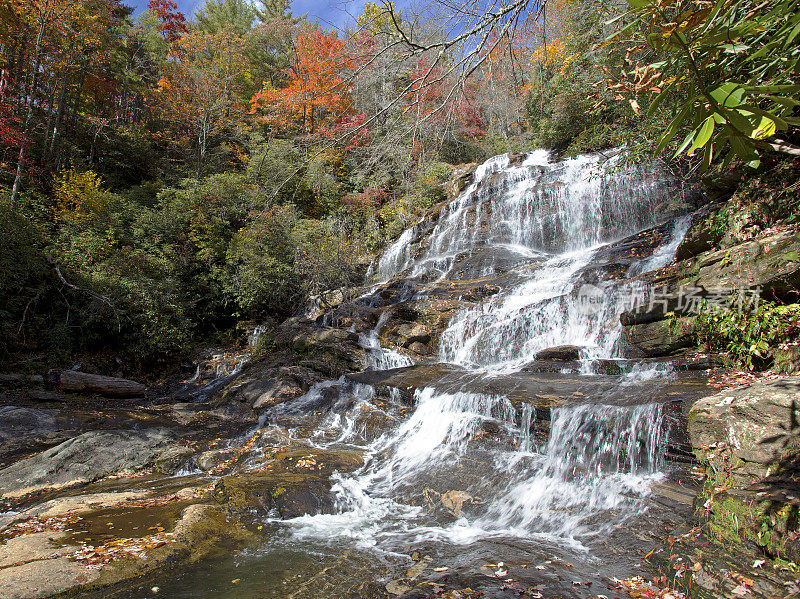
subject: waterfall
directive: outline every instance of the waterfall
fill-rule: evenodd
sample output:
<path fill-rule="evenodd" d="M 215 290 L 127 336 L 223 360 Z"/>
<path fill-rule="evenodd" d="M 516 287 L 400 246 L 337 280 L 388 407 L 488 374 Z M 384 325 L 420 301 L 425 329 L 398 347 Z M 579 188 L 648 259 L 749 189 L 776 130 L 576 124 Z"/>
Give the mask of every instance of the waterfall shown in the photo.
<path fill-rule="evenodd" d="M 368 459 L 359 472 L 334 476 L 337 513 L 307 516 L 290 521 L 296 536 L 322 539 L 351 537 L 361 545 L 390 549 L 409 540 L 444 539 L 459 544 L 494 535 L 551 539 L 581 548 L 641 510 L 651 482 L 663 476 L 663 454 L 667 435 L 660 404 L 608 405 L 588 397 L 581 401 L 543 407 L 532 402 L 513 403 L 506 395 L 438 389 L 435 384 L 414 390 L 412 413 L 399 404 L 399 391 L 395 389 L 383 414 L 397 423 L 377 438 L 359 433 L 359 413 L 375 396 L 362 386 L 352 393 L 359 398 L 352 415 L 332 415 L 326 423 L 335 444 L 360 438 Z M 680 185 L 654 168 L 626 164 L 620 151 L 611 156 L 591 155 L 555 162 L 542 150 L 518 160 L 506 155 L 492 158 L 478 167 L 468 188 L 436 213 L 405 231 L 372 266 L 367 278 L 376 288 L 401 276 L 413 281 L 419 295 L 450 281 L 460 281 L 467 268 L 475 280 L 503 275 L 511 282 L 491 297 L 465 302 L 450 319 L 438 342 L 438 360 L 470 370 L 470 376 L 500 378 L 520 371 L 542 349 L 564 345 L 579 346 L 584 376 L 590 375 L 586 365 L 597 359 L 619 359 L 620 316 L 632 294 L 645 294 L 643 284 L 628 279 L 670 264 L 691 222 L 684 216 L 661 228 L 663 236 L 648 256 L 627 258 L 621 273 L 608 245 L 675 217 L 672 199 Z M 374 328 L 360 337 L 372 370 L 386 370 L 413 364 L 407 356 L 380 346 L 379 335 L 390 313 L 385 310 Z M 632 365 L 620 384 L 635 385 L 648 376 L 659 376 L 659 370 Z M 597 302 L 585 303 L 585 293 L 593 293 Z"/>

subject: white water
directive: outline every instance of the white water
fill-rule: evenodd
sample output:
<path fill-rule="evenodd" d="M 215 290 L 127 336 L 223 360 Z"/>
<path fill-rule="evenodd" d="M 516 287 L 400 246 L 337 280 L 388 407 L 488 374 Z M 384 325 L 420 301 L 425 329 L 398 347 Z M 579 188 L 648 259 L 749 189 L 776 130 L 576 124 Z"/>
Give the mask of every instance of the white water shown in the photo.
<path fill-rule="evenodd" d="M 661 477 L 662 430 L 659 405 L 648 405 L 631 408 L 586 405 L 553 409 L 549 440 L 540 448 L 531 443 L 529 408 L 518 423 L 513 406 L 505 397 L 462 392 L 449 394 L 427 388 L 416 392 L 417 407 L 413 414 L 390 433 L 369 444 L 370 462 L 356 475 L 337 476 L 334 487 L 339 513 L 300 517 L 291 522 L 298 537 L 332 539 L 343 536 L 357 540 L 361 546 L 381 545 L 396 539 L 444 539 L 457 543 L 469 543 L 479 538 L 498 536 L 539 536 L 582 547 L 582 541 L 599 536 L 642 509 L 636 498 L 648 493 L 648 483 Z M 432 490 L 427 508 L 437 508 L 437 494 L 457 490 L 475 499 L 466 501 L 462 512 L 451 524 L 425 522 L 420 496 Z M 477 452 L 487 422 L 499 427 L 503 437 L 515 441 L 516 451 Z M 611 509 L 616 511 L 613 521 L 596 518 Z M 480 481 L 464 474 L 479 468 Z"/>
<path fill-rule="evenodd" d="M 301 517 L 290 522 L 296 535 L 320 539 L 355 538 L 360 545 L 387 548 L 395 538 L 404 542 L 436 537 L 463 544 L 487 536 L 543 537 L 579 547 L 640 511 L 651 481 L 661 477 L 664 437 L 660 405 L 651 404 L 623 407 L 590 403 L 552 408 L 547 440 L 536 440 L 531 427 L 539 424 L 531 404 L 516 409 L 505 396 L 463 392 L 446 393 L 427 388 L 415 392 L 415 411 L 402 421 L 387 413 L 399 423 L 379 438 L 369 441 L 362 416 L 373 400 L 371 392 L 358 387 L 356 408 L 346 415 L 331 415 L 325 425 L 338 443 L 362 442 L 370 459 L 358 473 L 334 477 L 338 513 Z M 479 167 L 469 188 L 443 209 L 435 222 L 418 222 L 385 251 L 369 276 L 382 284 L 401 274 L 430 281 L 441 280 L 454 270 L 458 258 L 478 249 L 499 248 L 519 257 L 521 283 L 455 314 L 439 342 L 439 359 L 495 376 L 518 370 L 542 349 L 559 345 L 579 345 L 583 360 L 618 357 L 619 315 L 631 302 L 626 294 L 645 291 L 622 280 L 593 279 L 602 300 L 589 311 L 579 299 L 582 272 L 593 263 L 605 244 L 657 224 L 657 214 L 673 190 L 667 180 L 644 169 L 620 167 L 619 159 L 584 156 L 550 165 L 546 152 L 535 152 L 519 165 L 510 165 L 508 156 L 494 157 Z M 657 251 L 628 267 L 629 277 L 669 264 L 690 223 L 686 218 L 677 220 L 668 239 Z M 406 356 L 380 347 L 379 335 L 385 317 L 360 341 L 369 351 L 371 369 L 382 370 L 411 364 Z M 465 494 L 464 509 L 442 518 L 441 494 L 454 491 Z M 627 385 L 660 373 L 653 367 L 635 369 Z M 533 269 L 529 260 L 543 256 L 545 260 Z M 489 262 L 482 266 L 490 275 L 496 265 Z"/>

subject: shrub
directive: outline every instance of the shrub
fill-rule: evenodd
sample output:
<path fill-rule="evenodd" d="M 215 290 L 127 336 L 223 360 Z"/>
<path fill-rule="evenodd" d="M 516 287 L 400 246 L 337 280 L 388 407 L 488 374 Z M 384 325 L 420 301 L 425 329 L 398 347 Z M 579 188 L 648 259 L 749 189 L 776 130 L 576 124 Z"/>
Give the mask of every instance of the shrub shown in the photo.
<path fill-rule="evenodd" d="M 699 342 L 709 349 L 729 351 L 737 362 L 752 370 L 767 363 L 772 356 L 772 351 L 779 343 L 796 334 L 800 328 L 800 304 L 782 305 L 763 300 L 754 306 L 737 307 L 735 296 L 727 308 L 721 308 L 705 304 L 698 315 L 697 322 L 697 333 Z"/>
<path fill-rule="evenodd" d="M 246 316 L 256 316 L 261 313 L 272 311 L 287 313 L 294 311 L 300 296 L 300 280 L 294 270 L 296 247 L 294 229 L 298 216 L 292 207 L 273 207 L 260 213 L 234 235 L 227 250 L 226 263 L 225 290 L 236 302 Z"/>
<path fill-rule="evenodd" d="M 54 212 L 57 219 L 64 221 L 72 221 L 77 223 L 90 221 L 107 214 L 108 208 L 106 193 L 102 188 L 102 179 L 91 170 L 81 171 L 71 168 L 57 176 L 54 183 Z"/>

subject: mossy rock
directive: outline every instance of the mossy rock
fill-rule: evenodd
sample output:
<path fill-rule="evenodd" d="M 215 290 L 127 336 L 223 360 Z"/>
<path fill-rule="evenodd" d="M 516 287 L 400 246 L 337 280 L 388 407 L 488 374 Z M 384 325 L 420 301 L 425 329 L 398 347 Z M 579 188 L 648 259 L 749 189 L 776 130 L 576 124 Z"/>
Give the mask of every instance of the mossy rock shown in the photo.
<path fill-rule="evenodd" d="M 330 477 L 335 472 L 350 472 L 360 467 L 363 463 L 362 453 L 351 451 L 334 451 L 303 447 L 295 447 L 276 453 L 268 464 L 257 469 L 227 476 L 219 480 L 214 491 L 215 498 L 229 513 L 239 516 L 252 514 L 263 515 L 276 512 L 285 520 L 307 514 L 332 513 L 334 509 Z"/>

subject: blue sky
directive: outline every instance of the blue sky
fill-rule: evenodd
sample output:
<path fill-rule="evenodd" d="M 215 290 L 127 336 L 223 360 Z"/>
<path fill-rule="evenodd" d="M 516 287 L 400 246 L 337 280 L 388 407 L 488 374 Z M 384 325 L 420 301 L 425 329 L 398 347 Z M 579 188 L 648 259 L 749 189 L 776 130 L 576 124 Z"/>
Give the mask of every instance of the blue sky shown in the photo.
<path fill-rule="evenodd" d="M 323 27 L 327 28 L 340 27 L 346 24 L 350 19 L 346 11 L 348 5 L 351 13 L 358 13 L 363 3 L 355 0 L 293 0 L 292 5 L 292 12 L 296 17 L 307 13 L 312 20 L 318 20 Z M 203 0 L 176 0 L 180 10 L 188 17 L 192 15 L 198 6 L 202 5 Z M 148 0 L 124 0 L 125 4 L 134 6 L 137 14 L 146 8 Z"/>

